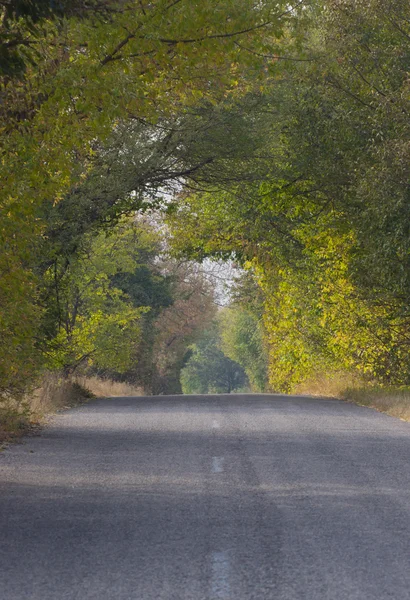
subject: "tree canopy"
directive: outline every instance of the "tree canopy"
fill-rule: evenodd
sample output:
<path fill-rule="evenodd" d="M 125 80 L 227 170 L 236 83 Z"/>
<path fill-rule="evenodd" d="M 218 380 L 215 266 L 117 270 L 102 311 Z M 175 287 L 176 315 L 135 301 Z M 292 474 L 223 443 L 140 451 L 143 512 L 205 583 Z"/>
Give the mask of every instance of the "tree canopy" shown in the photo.
<path fill-rule="evenodd" d="M 260 152 L 271 157 L 270 171 L 263 182 L 251 182 L 187 195 L 169 215 L 176 251 L 197 258 L 205 256 L 233 256 L 253 272 L 264 294 L 264 324 L 269 351 L 269 379 L 275 390 L 290 390 L 316 371 L 351 370 L 386 383 L 404 384 L 409 382 L 408 319 L 409 232 L 408 228 L 409 182 L 409 103 L 407 70 L 410 56 L 407 3 L 399 1 L 386 3 L 375 0 L 371 2 L 325 2 L 323 10 L 316 12 L 304 39 L 306 60 L 285 67 L 262 92 L 269 131 L 260 135 Z"/>
<path fill-rule="evenodd" d="M 409 8 L 407 0 L 326 0 L 290 3 L 278 1 L 98 0 L 51 3 L 21 0 L 0 2 L 0 124 L 3 143 L 0 170 L 2 182 L 0 242 L 0 390 L 3 395 L 22 393 L 41 368 L 87 368 L 141 381 L 152 391 L 180 391 L 179 372 L 199 378 L 198 358 L 221 352 L 242 367 L 253 390 L 291 390 L 316 372 L 349 371 L 385 384 L 410 383 L 409 338 L 410 270 L 409 199 Z M 214 294 L 197 263 L 206 258 L 233 259 L 246 271 L 229 306 L 218 314 L 219 341 L 210 353 L 202 346 L 216 313 Z M 154 210 L 166 216 L 166 223 L 150 221 Z"/>

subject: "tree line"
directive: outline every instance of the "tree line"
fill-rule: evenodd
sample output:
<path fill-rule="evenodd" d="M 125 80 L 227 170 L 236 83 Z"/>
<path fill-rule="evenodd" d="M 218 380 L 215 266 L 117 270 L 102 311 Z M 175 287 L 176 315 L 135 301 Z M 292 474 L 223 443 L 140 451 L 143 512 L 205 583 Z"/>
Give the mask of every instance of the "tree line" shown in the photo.
<path fill-rule="evenodd" d="M 274 390 L 292 391 L 303 381 L 319 374 L 346 371 L 385 385 L 408 385 L 410 380 L 409 343 L 410 258 L 409 233 L 409 90 L 408 67 L 410 63 L 409 5 L 401 1 L 380 1 L 332 0 L 311 5 L 309 27 L 283 40 L 284 52 L 291 60 L 276 61 L 278 66 L 259 95 L 251 95 L 255 107 L 250 124 L 257 147 L 258 162 L 251 158 L 255 180 L 198 191 L 177 202 L 168 213 L 177 251 L 190 257 L 233 256 L 249 269 L 263 294 L 263 329 L 268 348 L 269 383 Z M 239 101 L 249 105 L 249 96 Z"/>
<path fill-rule="evenodd" d="M 219 349 L 241 366 L 254 390 L 290 391 L 315 373 L 345 370 L 382 383 L 409 384 L 409 108 L 409 8 L 406 0 L 311 0 L 304 2 L 209 0 L 205 2 L 106 0 L 66 2 L 0 1 L 0 125 L 2 130 L 0 264 L 0 388 L 3 398 L 22 395 L 43 369 L 59 369 L 68 374 L 82 368 L 143 383 L 148 391 L 177 391 L 180 373 L 200 350 L 200 334 L 211 329 L 216 313 L 212 289 L 195 264 L 207 258 L 234 259 L 245 271 L 230 308 L 218 315 Z M 164 214 L 165 224 L 154 224 L 154 212 Z"/>

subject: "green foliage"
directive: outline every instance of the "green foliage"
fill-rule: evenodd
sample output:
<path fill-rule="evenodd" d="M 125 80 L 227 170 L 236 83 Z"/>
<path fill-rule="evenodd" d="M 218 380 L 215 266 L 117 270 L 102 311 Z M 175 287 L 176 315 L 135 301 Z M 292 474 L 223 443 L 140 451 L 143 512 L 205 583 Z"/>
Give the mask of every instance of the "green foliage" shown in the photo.
<path fill-rule="evenodd" d="M 247 381 L 245 373 L 240 365 L 229 358 L 224 354 L 220 347 L 220 340 L 218 328 L 218 323 L 215 321 L 210 328 L 206 330 L 201 338 L 191 348 L 191 353 L 185 366 L 181 371 L 181 381 L 183 394 L 229 393 L 246 387 Z"/>
<path fill-rule="evenodd" d="M 265 339 L 266 335 L 262 321 L 263 309 L 263 297 L 252 275 L 248 272 L 237 281 L 234 290 L 234 296 L 230 306 L 221 310 L 218 316 L 218 323 L 221 337 L 220 346 L 225 355 L 242 366 L 249 381 L 252 391 L 259 392 L 265 392 L 269 391 L 268 376 L 268 351 Z"/>
<path fill-rule="evenodd" d="M 17 0 L 12 2 L 0 2 L 0 133 L 2 140 L 0 175 L 2 183 L 0 244 L 0 288 L 9 292 L 2 294 L 0 390 L 9 390 L 17 372 L 23 374 L 17 387 L 22 388 L 35 371 L 38 361 L 38 346 L 44 346 L 43 333 L 39 327 L 38 290 L 43 288 L 42 277 L 56 257 L 43 252 L 45 236 L 55 235 L 51 252 L 63 251 L 62 261 L 69 261 L 82 245 L 81 235 L 90 233 L 90 226 L 116 222 L 122 213 L 133 209 L 129 202 L 132 190 L 145 188 L 137 178 L 132 187 L 121 188 L 121 178 L 104 190 L 104 178 L 94 177 L 92 203 L 88 191 L 77 204 L 75 194 L 95 167 L 95 157 L 116 131 L 126 131 L 130 122 L 150 121 L 154 125 L 164 118 L 177 119 L 204 98 L 210 104 L 242 94 L 251 84 L 247 74 L 257 72 L 263 75 L 259 53 L 266 45 L 267 35 L 274 45 L 287 23 L 296 19 L 296 12 L 289 11 L 285 2 L 250 2 L 246 0 L 179 1 L 157 0 L 148 3 L 134 0 L 80 0 L 56 2 Z M 87 325 L 76 319 L 76 330 L 64 334 L 71 340 L 78 339 L 78 348 L 69 360 L 80 360 L 80 345 L 104 327 L 95 312 L 89 309 L 95 316 L 93 323 L 87 318 Z M 49 209 L 70 194 L 72 202 L 59 224 L 48 223 Z M 75 233 L 67 221 L 75 221 L 78 227 Z M 121 299 L 118 295 L 115 310 L 119 315 Z M 62 239 L 68 228 L 69 247 Z M 58 341 L 62 348 L 67 342 L 65 338 Z M 45 306 L 48 318 L 53 309 Z M 118 337 L 123 326 L 118 323 Z"/>
<path fill-rule="evenodd" d="M 0 242 L 5 251 L 0 253 L 0 271 L 2 279 L 0 291 L 0 398 L 12 396 L 20 398 L 26 387 L 32 382 L 41 363 L 41 358 L 36 351 L 35 344 L 35 337 L 39 324 L 42 312 L 35 302 L 38 296 L 35 277 L 25 267 L 24 261 L 29 259 L 29 251 L 20 238 L 27 229 L 27 224 L 16 221 L 12 222 L 12 213 L 8 212 L 4 216 L 3 223 L 0 227 Z M 10 239 L 8 235 L 13 231 Z"/>
<path fill-rule="evenodd" d="M 155 372 L 152 388 L 155 393 L 181 393 L 180 372 L 185 363 L 187 348 L 199 338 L 204 330 L 209 326 L 216 312 L 213 288 L 195 263 L 169 260 L 163 266 L 163 270 L 170 276 L 172 281 L 171 290 L 173 301 L 171 305 L 162 310 L 155 321 L 153 333 L 154 337 L 152 349 Z"/>
<path fill-rule="evenodd" d="M 123 221 L 108 235 L 102 233 L 97 236 L 85 240 L 82 252 L 72 258 L 69 270 L 65 272 L 64 279 L 59 282 L 55 299 L 59 320 L 57 332 L 49 343 L 49 366 L 55 369 L 63 369 L 67 372 L 71 372 L 84 362 L 101 369 L 109 368 L 121 373 L 125 371 L 132 365 L 140 337 L 140 323 L 143 313 L 149 310 L 149 306 L 136 305 L 136 297 L 120 288 L 122 277 L 134 276 L 139 266 L 139 248 L 147 243 L 147 234 L 130 221 Z M 46 275 L 54 279 L 54 269 Z M 128 286 L 128 291 L 135 291 Z"/>
<path fill-rule="evenodd" d="M 264 111 L 275 118 L 265 118 L 266 134 L 260 133 L 259 153 L 272 156 L 271 171 L 265 174 L 263 184 L 256 181 L 187 196 L 169 217 L 175 251 L 197 258 L 208 256 L 233 257 L 255 272 L 264 295 L 264 331 L 269 350 L 269 381 L 273 389 L 289 391 L 317 372 L 354 371 L 383 383 L 407 384 L 410 378 L 409 348 L 410 259 L 408 166 L 409 112 L 408 66 L 410 55 L 408 24 L 409 6 L 401 0 L 361 2 L 329 0 L 323 13 L 315 12 L 304 39 L 306 60 L 288 65 L 265 92 Z"/>
<path fill-rule="evenodd" d="M 223 349 L 242 364 L 254 389 L 266 389 L 266 353 L 269 357 L 269 387 L 287 391 L 319 371 L 355 371 L 384 384 L 410 383 L 409 337 L 410 271 L 409 188 L 409 8 L 407 0 L 328 0 L 290 10 L 286 2 L 156 0 L 150 3 L 116 0 L 49 3 L 20 0 L 0 3 L 0 131 L 3 139 L 0 175 L 2 182 L 0 241 L 0 395 L 20 395 L 46 357 L 48 364 L 70 371 L 85 364 L 126 376 L 145 371 L 152 390 L 178 390 L 178 376 L 187 348 L 214 315 L 212 292 L 190 262 L 185 272 L 181 261 L 159 261 L 162 251 L 151 227 L 131 225 L 122 215 L 155 207 L 166 207 L 174 252 L 194 260 L 212 256 L 235 259 L 256 276 L 262 295 L 263 311 L 249 298 L 236 303 L 221 316 Z M 198 347 L 189 363 L 197 368 L 183 372 L 199 385 Z"/>

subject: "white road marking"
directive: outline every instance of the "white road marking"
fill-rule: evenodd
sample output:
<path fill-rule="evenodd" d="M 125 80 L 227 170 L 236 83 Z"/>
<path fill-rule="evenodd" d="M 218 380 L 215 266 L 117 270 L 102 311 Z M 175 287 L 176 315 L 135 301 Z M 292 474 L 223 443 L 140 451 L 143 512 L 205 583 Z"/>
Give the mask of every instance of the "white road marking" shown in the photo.
<path fill-rule="evenodd" d="M 230 563 L 228 551 L 220 551 L 218 552 L 212 552 L 211 559 L 211 600 L 226 600 L 230 598 Z"/>
<path fill-rule="evenodd" d="M 224 458 L 222 457 L 213 457 L 212 460 L 212 472 L 215 473 L 220 473 L 224 471 L 223 462 L 224 462 Z"/>
<path fill-rule="evenodd" d="M 213 420 L 212 425 L 212 429 L 219 429 L 220 427 L 220 425 L 218 421 L 217 420 Z"/>

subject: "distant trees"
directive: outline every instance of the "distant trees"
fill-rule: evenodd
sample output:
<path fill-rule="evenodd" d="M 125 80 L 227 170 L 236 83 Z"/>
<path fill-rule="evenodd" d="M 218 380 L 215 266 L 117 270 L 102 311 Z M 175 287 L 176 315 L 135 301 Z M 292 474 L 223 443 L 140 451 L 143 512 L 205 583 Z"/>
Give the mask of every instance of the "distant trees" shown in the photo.
<path fill-rule="evenodd" d="M 130 217 L 122 219 L 107 231 L 101 231 L 96 235 L 83 236 L 81 246 L 63 265 L 53 262 L 43 275 L 44 312 L 41 324 L 44 363 L 49 369 L 72 373 L 95 373 L 142 386 L 147 393 L 180 392 L 179 374 L 188 347 L 209 323 L 215 313 L 214 290 L 204 278 L 200 270 L 190 263 L 179 263 L 166 256 L 161 246 L 163 242 L 161 231 L 146 219 Z"/>
<path fill-rule="evenodd" d="M 205 329 L 209 326 L 216 312 L 216 308 L 213 288 L 194 264 L 184 262 L 170 261 L 164 265 L 165 271 L 172 280 L 173 301 L 171 305 L 163 310 L 154 323 L 155 339 L 153 347 L 153 356 L 156 367 L 157 376 L 153 383 L 154 391 L 166 393 L 181 393 L 180 374 L 181 368 L 184 366 L 188 347 L 200 337 Z"/>
<path fill-rule="evenodd" d="M 263 336 L 262 323 L 261 319 L 253 312 L 245 307 L 234 306 L 233 308 L 226 308 L 221 314 L 219 320 L 221 331 L 221 347 L 226 356 L 237 363 L 243 368 L 249 382 L 250 388 L 255 392 L 264 392 L 269 390 L 268 377 L 268 357 L 266 343 Z"/>
<path fill-rule="evenodd" d="M 227 357 L 221 349 L 219 329 L 217 319 L 205 331 L 196 343 L 191 346 L 189 357 L 180 374 L 183 393 L 188 394 L 229 393 L 243 389 L 247 386 L 247 377 L 242 367 L 236 362 Z"/>

